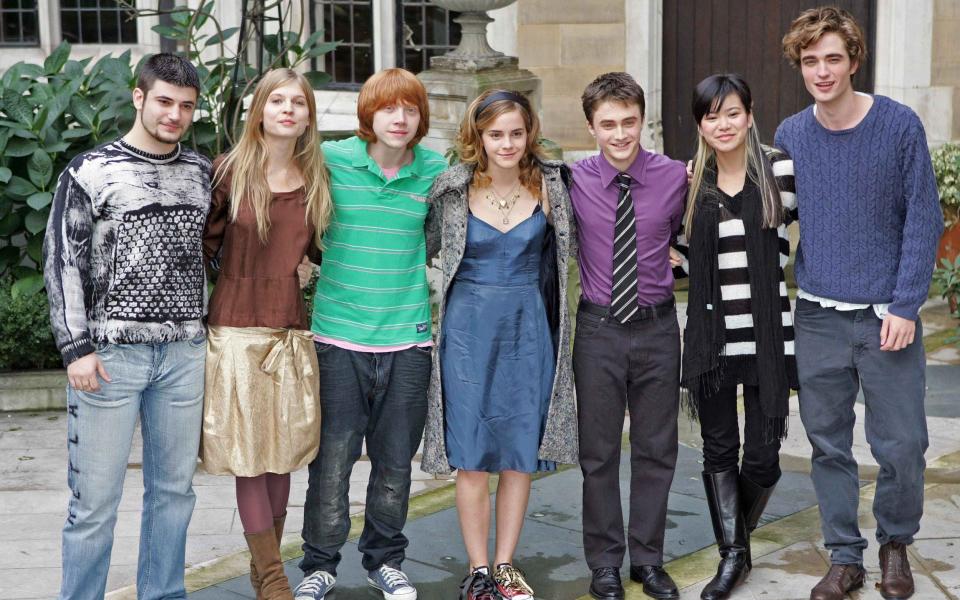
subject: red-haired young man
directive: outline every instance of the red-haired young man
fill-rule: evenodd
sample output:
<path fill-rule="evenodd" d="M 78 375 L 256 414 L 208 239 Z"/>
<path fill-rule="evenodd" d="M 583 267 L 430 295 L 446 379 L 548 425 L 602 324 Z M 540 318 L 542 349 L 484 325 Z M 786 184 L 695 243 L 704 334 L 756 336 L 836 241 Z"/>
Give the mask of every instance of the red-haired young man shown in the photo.
<path fill-rule="evenodd" d="M 309 484 L 304 512 L 302 569 L 306 577 L 296 590 L 296 600 L 321 600 L 335 584 L 336 571 L 350 528 L 349 478 L 354 464 L 361 454 L 364 441 L 371 465 L 363 531 L 358 543 L 370 585 L 380 590 L 386 600 L 415 600 L 418 594 L 400 568 L 408 541 L 402 532 L 407 513 L 412 461 L 421 440 L 425 421 L 432 349 L 424 224 L 429 209 L 428 193 L 435 177 L 447 166 L 441 155 L 417 145 L 429 128 L 429 110 L 425 88 L 409 71 L 389 68 L 372 76 L 362 87 L 358 101 L 359 128 L 355 137 L 322 145 L 330 172 L 334 213 L 324 238 L 324 253 L 316 289 L 312 321 L 319 367 L 322 426 L 319 454 L 309 467 Z"/>

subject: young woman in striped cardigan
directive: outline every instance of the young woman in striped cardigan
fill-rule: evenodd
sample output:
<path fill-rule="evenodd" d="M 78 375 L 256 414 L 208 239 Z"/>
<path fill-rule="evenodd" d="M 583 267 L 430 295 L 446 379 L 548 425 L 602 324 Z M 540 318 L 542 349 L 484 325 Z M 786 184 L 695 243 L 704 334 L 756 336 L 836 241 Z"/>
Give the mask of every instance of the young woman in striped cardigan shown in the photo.
<path fill-rule="evenodd" d="M 792 321 L 783 270 L 790 252 L 785 226 L 796 213 L 791 160 L 781 152 L 761 146 L 753 119 L 751 93 L 746 83 L 738 74 L 713 75 L 700 82 L 694 92 L 693 111 L 700 133 L 685 218 L 686 255 L 684 266 L 690 277 L 689 300 L 682 361 L 682 379 L 686 408 L 700 420 L 704 455 L 703 479 L 721 559 L 716 576 L 704 589 L 700 598 L 711 600 L 726 598 L 751 570 L 749 534 L 755 528 L 780 474 L 779 461 L 780 442 L 786 434 L 790 388 L 797 388 Z M 741 443 L 737 412 L 737 384 L 743 384 L 745 423 L 742 465 L 738 464 Z"/>

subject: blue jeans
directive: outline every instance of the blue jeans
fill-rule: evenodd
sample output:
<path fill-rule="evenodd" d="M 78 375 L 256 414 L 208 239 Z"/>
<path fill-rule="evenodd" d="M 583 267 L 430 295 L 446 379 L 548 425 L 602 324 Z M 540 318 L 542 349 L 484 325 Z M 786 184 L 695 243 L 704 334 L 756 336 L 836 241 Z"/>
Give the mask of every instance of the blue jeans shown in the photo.
<path fill-rule="evenodd" d="M 420 443 L 427 413 L 427 391 L 432 360 L 430 348 L 411 348 L 395 352 L 373 353 L 346 350 L 329 344 L 317 343 L 322 421 L 319 454 L 309 466 L 309 479 L 302 534 L 304 555 L 299 567 L 307 574 L 321 569 L 335 575 L 341 557 L 340 550 L 347 540 L 350 528 L 349 489 L 351 470 L 361 454 L 364 441 L 371 466 L 366 498 L 365 521 L 358 545 L 363 555 L 362 566 L 370 572 L 385 564 L 399 568 L 404 558 L 408 541 L 402 532 L 407 516 L 411 475 L 411 463 Z"/>
<path fill-rule="evenodd" d="M 914 342 L 898 352 L 880 351 L 879 342 L 882 323 L 871 308 L 852 311 L 838 311 L 801 299 L 797 301 L 795 324 L 801 419 L 813 449 L 811 475 L 819 503 L 825 545 L 834 564 L 861 564 L 867 543 L 858 526 L 859 481 L 858 466 L 852 451 L 856 398 L 861 387 L 864 393 L 866 439 L 879 466 L 872 510 L 877 524 L 876 537 L 880 545 L 892 541 L 910 544 L 919 528 L 923 507 L 925 452 L 928 442 L 924 405 L 925 385 L 925 355 L 922 339 L 922 326 L 918 318 Z"/>
<path fill-rule="evenodd" d="M 134 432 L 139 416 L 143 440 L 143 474 L 144 490 L 137 578 L 138 600 L 186 598 L 183 578 L 187 529 L 195 502 L 192 480 L 196 465 L 202 420 L 204 377 L 205 338 L 193 340 L 158 344 L 98 345 L 97 352 L 112 382 L 101 381 L 99 392 L 81 392 L 68 387 L 68 483 L 73 495 L 69 502 L 67 520 L 62 533 L 62 577 L 60 599 L 100 599 L 104 596 L 113 541 L 113 533 Z"/>

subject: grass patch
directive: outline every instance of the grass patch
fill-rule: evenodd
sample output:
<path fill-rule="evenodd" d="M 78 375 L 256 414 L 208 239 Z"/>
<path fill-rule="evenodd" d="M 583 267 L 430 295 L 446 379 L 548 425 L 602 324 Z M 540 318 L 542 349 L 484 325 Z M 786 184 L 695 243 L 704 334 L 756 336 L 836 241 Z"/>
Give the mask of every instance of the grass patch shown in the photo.
<path fill-rule="evenodd" d="M 926 353 L 932 352 L 946 346 L 951 345 L 956 346 L 956 343 L 951 344 L 950 339 L 956 337 L 958 333 L 957 328 L 950 328 L 925 336 L 923 339 L 924 348 Z"/>

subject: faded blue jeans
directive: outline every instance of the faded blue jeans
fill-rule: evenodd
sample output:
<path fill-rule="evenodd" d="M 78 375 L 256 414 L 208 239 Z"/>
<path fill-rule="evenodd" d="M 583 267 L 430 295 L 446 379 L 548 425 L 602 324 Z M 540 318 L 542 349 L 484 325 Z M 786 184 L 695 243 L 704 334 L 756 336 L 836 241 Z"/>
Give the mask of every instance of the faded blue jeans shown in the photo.
<path fill-rule="evenodd" d="M 195 502 L 192 479 L 196 467 L 203 407 L 205 338 L 158 344 L 98 344 L 97 352 L 112 382 L 101 381 L 99 392 L 81 392 L 68 387 L 68 481 L 72 494 L 62 535 L 62 568 L 61 599 L 103 599 L 111 555 L 114 529 L 134 432 L 139 416 L 143 440 L 142 468 L 144 488 L 137 580 L 138 600 L 186 598 L 183 578 L 186 535 Z"/>
<path fill-rule="evenodd" d="M 366 497 L 365 522 L 358 544 L 364 568 L 370 572 L 385 564 L 400 569 L 408 542 L 402 531 L 406 522 L 411 478 L 411 464 L 421 440 L 427 412 L 427 392 L 432 361 L 430 348 L 414 347 L 394 352 L 374 353 L 347 350 L 328 344 L 317 343 L 322 421 L 319 453 L 309 466 L 309 483 L 304 507 L 303 544 L 304 556 L 299 566 L 305 575 L 321 569 L 335 575 L 350 528 L 349 501 L 350 475 L 365 443 L 371 467 Z"/>
<path fill-rule="evenodd" d="M 811 475 L 820 507 L 822 533 L 833 564 L 862 564 L 867 541 L 861 534 L 858 524 L 859 483 L 858 466 L 852 451 L 855 417 L 854 406 L 859 389 L 864 392 L 866 439 L 879 466 L 873 505 L 877 540 L 881 545 L 891 541 L 910 544 L 919 528 L 923 505 L 925 458 L 928 440 L 924 406 L 925 384 L 925 360 L 921 321 L 917 320 L 914 343 L 899 351 L 880 351 L 879 342 L 882 323 L 871 308 L 849 311 L 838 311 L 800 298 L 797 302 L 795 325 L 799 384 L 800 416 L 813 449 Z"/>

